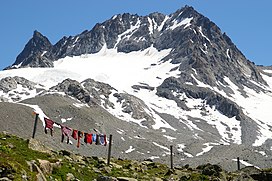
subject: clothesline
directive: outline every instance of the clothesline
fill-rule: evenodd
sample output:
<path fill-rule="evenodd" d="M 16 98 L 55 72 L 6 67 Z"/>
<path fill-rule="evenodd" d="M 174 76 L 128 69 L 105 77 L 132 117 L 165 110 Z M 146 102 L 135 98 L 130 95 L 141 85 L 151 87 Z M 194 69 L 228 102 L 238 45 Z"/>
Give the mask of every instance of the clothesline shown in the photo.
<path fill-rule="evenodd" d="M 62 133 L 62 137 L 61 141 L 63 142 L 65 135 L 67 138 L 67 143 L 69 143 L 69 140 L 70 136 L 74 138 L 75 140 L 79 140 L 78 141 L 77 147 L 79 147 L 80 141 L 79 141 L 83 136 L 84 134 L 84 141 L 86 144 L 90 144 L 94 143 L 98 145 L 102 145 L 106 146 L 107 144 L 107 139 L 105 134 L 98 134 L 84 133 L 84 132 L 73 129 L 61 124 L 55 122 L 47 118 L 43 117 L 44 118 L 45 128 L 44 130 L 46 134 L 47 133 L 47 129 L 50 129 L 51 136 L 53 136 L 53 130 L 54 124 L 55 124 L 61 127 Z M 110 165 L 111 151 L 112 139 L 112 135 L 109 135 L 109 139 L 108 154 L 107 163 L 108 167 Z M 37 123 L 39 118 L 39 114 L 35 112 L 32 112 L 36 114 L 34 125 L 32 137 L 34 140 L 36 131 Z M 96 132 L 97 132 L 95 129 L 93 130 Z M 72 135 L 71 133 L 72 131 Z"/>
<path fill-rule="evenodd" d="M 71 137 L 76 140 L 77 140 L 77 146 L 79 149 L 80 143 L 80 139 L 83 138 L 85 143 L 87 144 L 91 144 L 93 143 L 97 145 L 101 145 L 105 146 L 107 145 L 107 141 L 106 134 L 94 133 L 89 133 L 68 127 L 68 126 L 54 122 L 53 120 L 44 117 L 45 126 L 44 128 L 44 132 L 47 134 L 48 129 L 50 131 L 50 135 L 53 136 L 53 130 L 54 124 L 60 126 L 62 134 L 61 137 L 61 142 L 63 142 L 65 137 L 67 137 L 67 145 L 70 141 L 70 137 Z"/>

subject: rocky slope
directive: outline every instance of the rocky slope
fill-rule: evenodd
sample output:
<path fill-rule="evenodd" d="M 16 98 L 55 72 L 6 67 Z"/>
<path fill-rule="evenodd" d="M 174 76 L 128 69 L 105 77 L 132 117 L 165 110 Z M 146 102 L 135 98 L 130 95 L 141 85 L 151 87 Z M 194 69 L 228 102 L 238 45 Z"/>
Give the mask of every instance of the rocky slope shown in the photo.
<path fill-rule="evenodd" d="M 206 164 L 198 166 L 194 169 L 187 164 L 182 167 L 176 167 L 171 169 L 166 165 L 154 162 L 151 160 L 136 161 L 132 160 L 111 158 L 109 164 L 105 158 L 93 156 L 89 157 L 78 155 L 65 150 L 57 151 L 53 151 L 46 147 L 40 142 L 34 139 L 25 140 L 6 133 L 0 133 L 0 180 L 69 180 L 94 180 L 101 181 L 118 180 L 122 181 L 145 180 L 154 180 L 158 181 L 163 180 L 218 180 L 222 181 L 233 180 L 258 180 L 263 181 L 271 179 L 271 169 L 261 170 L 251 167 L 247 167 L 235 172 L 228 172 L 224 170 L 218 165 Z"/>
<path fill-rule="evenodd" d="M 140 121 L 135 123 L 124 121 L 115 117 L 105 110 L 106 107 L 110 107 L 115 105 L 112 100 L 107 98 L 107 94 L 115 90 L 110 86 L 103 83 L 95 82 L 90 79 L 85 81 L 81 84 L 76 81 L 68 79 L 46 91 L 43 91 L 36 97 L 23 100 L 19 103 L 13 103 L 1 102 L 0 116 L 1 124 L 0 131 L 7 131 L 27 139 L 31 137 L 35 118 L 32 114 L 33 110 L 38 110 L 36 104 L 48 116 L 57 123 L 62 124 L 81 131 L 92 133 L 97 129 L 99 132 L 113 135 L 113 151 L 112 155 L 117 158 L 151 159 L 163 163 L 169 163 L 170 145 L 174 145 L 174 151 L 175 157 L 174 166 L 183 165 L 187 163 L 193 166 L 201 164 L 210 163 L 215 164 L 219 163 L 224 169 L 231 170 L 236 170 L 235 158 L 238 156 L 250 163 L 265 168 L 269 167 L 271 161 L 269 158 L 269 146 L 254 147 L 244 144 L 240 145 L 232 144 L 219 144 L 221 137 L 219 132 L 210 125 L 190 118 L 201 130 L 197 130 L 193 131 L 185 126 L 186 120 L 182 122 L 166 114 L 160 114 L 162 118 L 170 123 L 177 130 L 167 129 L 151 129 L 154 122 L 152 118 L 144 111 L 145 104 L 133 96 L 126 94 L 112 93 L 117 99 L 121 101 L 124 109 L 124 114 L 128 113 L 137 120 L 138 117 Z M 107 153 L 105 147 L 87 146 L 82 140 L 80 148 L 75 147 L 77 141 L 72 140 L 72 144 L 60 144 L 61 132 L 58 127 L 54 128 L 54 133 L 53 137 L 44 133 L 42 116 L 37 126 L 36 138 L 48 146 L 55 150 L 66 150 L 88 156 L 105 156 Z M 210 148 L 209 152 L 202 151 L 203 147 Z M 208 134 L 202 131 L 207 130 Z M 60 95 L 60 91 L 64 93 Z"/>

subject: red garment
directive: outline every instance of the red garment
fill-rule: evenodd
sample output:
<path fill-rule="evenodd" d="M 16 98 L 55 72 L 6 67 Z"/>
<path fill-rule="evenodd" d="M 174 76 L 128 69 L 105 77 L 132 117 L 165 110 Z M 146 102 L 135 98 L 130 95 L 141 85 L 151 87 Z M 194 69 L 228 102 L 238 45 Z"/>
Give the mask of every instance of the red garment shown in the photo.
<path fill-rule="evenodd" d="M 87 145 L 87 143 L 92 144 L 92 134 L 86 133 L 84 135 L 84 141 Z"/>
<path fill-rule="evenodd" d="M 106 134 L 104 134 L 104 146 L 108 145 L 107 144 Z"/>
<path fill-rule="evenodd" d="M 73 130 L 72 135 L 72 137 L 76 140 L 77 140 L 78 132 L 78 130 Z"/>
<path fill-rule="evenodd" d="M 53 136 L 53 127 L 54 121 L 53 121 L 49 119 L 44 117 L 45 125 L 45 129 L 44 130 L 47 135 L 47 127 L 50 131 L 51 136 Z"/>

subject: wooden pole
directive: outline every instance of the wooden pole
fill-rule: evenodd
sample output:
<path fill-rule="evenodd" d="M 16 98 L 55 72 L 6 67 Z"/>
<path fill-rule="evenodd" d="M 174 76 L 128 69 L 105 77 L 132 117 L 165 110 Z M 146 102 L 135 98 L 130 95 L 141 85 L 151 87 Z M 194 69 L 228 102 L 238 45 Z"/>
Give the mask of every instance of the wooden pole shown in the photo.
<path fill-rule="evenodd" d="M 238 156 L 237 158 L 237 165 L 239 171 L 240 169 L 240 161 Z"/>
<path fill-rule="evenodd" d="M 173 169 L 173 147 L 171 144 L 170 149 L 170 168 Z"/>
<path fill-rule="evenodd" d="M 37 123 L 39 114 L 36 113 L 36 115 L 34 125 L 32 137 L 34 139 L 36 131 Z"/>
<path fill-rule="evenodd" d="M 112 139 L 112 135 L 110 135 L 109 142 L 108 155 L 107 164 L 109 167 L 110 163 L 111 151 Z"/>

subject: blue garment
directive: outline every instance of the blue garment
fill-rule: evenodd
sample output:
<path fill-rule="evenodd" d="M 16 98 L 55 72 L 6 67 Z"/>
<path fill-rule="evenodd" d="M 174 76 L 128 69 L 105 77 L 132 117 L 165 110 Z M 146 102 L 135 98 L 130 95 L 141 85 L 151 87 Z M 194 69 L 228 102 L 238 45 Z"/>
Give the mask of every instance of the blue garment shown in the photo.
<path fill-rule="evenodd" d="M 92 134 L 92 142 L 95 143 L 96 143 L 97 137 L 97 135 L 96 134 Z"/>
<path fill-rule="evenodd" d="M 100 143 L 101 145 L 105 145 L 105 136 L 102 134 L 99 135 L 100 139 Z"/>

